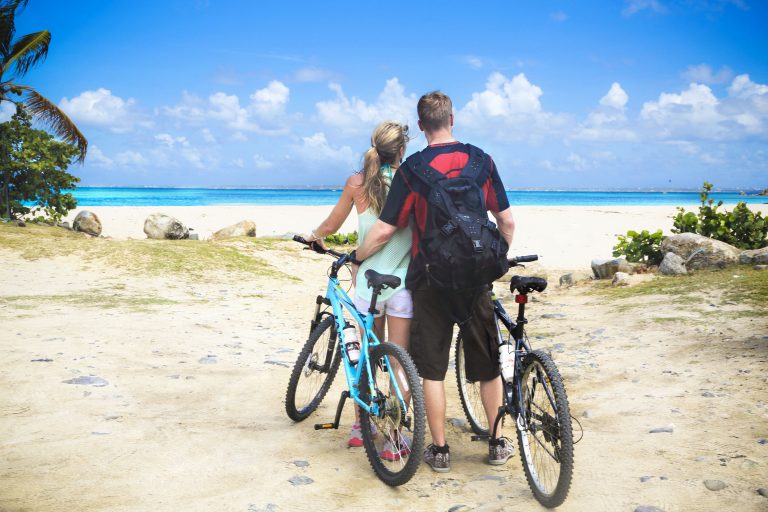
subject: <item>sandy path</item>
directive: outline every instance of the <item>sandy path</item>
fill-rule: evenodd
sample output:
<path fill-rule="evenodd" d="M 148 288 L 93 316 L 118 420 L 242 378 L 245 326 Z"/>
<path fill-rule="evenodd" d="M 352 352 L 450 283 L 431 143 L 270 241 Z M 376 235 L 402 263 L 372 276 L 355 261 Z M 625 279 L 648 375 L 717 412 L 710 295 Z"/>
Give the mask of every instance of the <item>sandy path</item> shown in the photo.
<path fill-rule="evenodd" d="M 2 512 L 59 510 L 132 511 L 219 510 L 223 511 L 367 509 L 384 507 L 395 510 L 446 510 L 459 504 L 477 510 L 537 510 L 516 457 L 501 469 L 484 464 L 485 445 L 471 442 L 462 427 L 447 427 L 453 460 L 453 472 L 441 476 L 423 467 L 407 485 L 393 490 L 377 481 L 362 451 L 344 448 L 352 411 L 348 406 L 341 431 L 314 431 L 312 423 L 332 418 L 342 381 L 340 375 L 319 411 L 304 423 L 292 424 L 285 415 L 283 399 L 290 368 L 304 339 L 314 295 L 323 289 L 327 259 L 298 251 L 286 242 L 284 249 L 265 252 L 262 257 L 303 279 L 297 282 L 221 275 L 216 283 L 185 282 L 174 277 L 138 279 L 92 263 L 85 269 L 75 257 L 28 262 L 1 248 L 0 287 L 0 506 Z M 757 487 L 767 487 L 768 446 L 757 443 L 768 436 L 765 386 L 768 355 L 768 320 L 756 316 L 735 320 L 699 313 L 663 305 L 664 297 L 628 311 L 603 302 L 584 287 L 560 290 L 553 286 L 532 307 L 530 333 L 544 335 L 533 345 L 551 350 L 566 379 L 572 410 L 585 427 L 584 440 L 576 446 L 576 472 L 564 511 L 631 510 L 644 503 L 666 510 L 765 510 L 768 500 L 754 493 Z M 463 418 L 452 379 L 448 381 L 449 418 Z M 66 384 L 62 381 L 92 375 L 108 381 L 104 386 Z M 718 493 L 706 490 L 703 479 L 721 479 L 729 486 Z M 674 433 L 648 434 L 650 428 L 674 424 Z M 288 480 L 297 476 L 309 477 L 313 483 L 294 486 Z M 735 307 L 709 296 L 712 309 Z M 654 322 L 655 317 L 686 317 L 690 320 Z M 60 296 L 72 292 L 82 299 L 76 304 Z"/>

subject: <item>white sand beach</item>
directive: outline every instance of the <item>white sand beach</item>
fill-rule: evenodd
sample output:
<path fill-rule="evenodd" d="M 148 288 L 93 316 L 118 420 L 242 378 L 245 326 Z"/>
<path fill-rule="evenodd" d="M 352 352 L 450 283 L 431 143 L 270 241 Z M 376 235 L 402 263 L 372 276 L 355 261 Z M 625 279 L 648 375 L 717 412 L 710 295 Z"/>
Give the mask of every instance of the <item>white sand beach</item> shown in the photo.
<path fill-rule="evenodd" d="M 320 409 L 305 422 L 294 423 L 285 415 L 284 400 L 289 373 L 306 338 L 315 295 L 324 291 L 329 258 L 306 251 L 289 241 L 178 242 L 89 238 L 52 227 L 0 225 L 0 394 L 0 510 L 4 512 L 74 510 L 94 512 L 360 510 L 539 511 L 528 487 L 517 455 L 501 468 L 486 465 L 487 445 L 470 441 L 451 372 L 446 379 L 452 471 L 438 475 L 424 465 L 407 485 L 391 489 L 376 479 L 363 450 L 345 448 L 353 409 L 346 407 L 339 430 L 314 431 L 313 423 L 332 420 L 344 380 L 340 372 Z M 639 295 L 610 295 L 610 286 L 584 282 L 572 288 L 558 288 L 559 267 L 588 270 L 591 257 L 608 257 L 617 233 L 643 228 L 670 228 L 673 207 L 523 207 L 514 209 L 518 225 L 514 253 L 542 253 L 546 266 L 526 270 L 547 274 L 551 284 L 530 306 L 528 331 L 535 347 L 551 352 L 564 377 L 572 412 L 584 428 L 584 438 L 576 447 L 573 486 L 561 511 L 626 511 L 645 504 L 667 511 L 764 511 L 766 499 L 755 491 L 768 485 L 768 404 L 765 391 L 768 354 L 768 317 L 764 308 L 727 292 L 748 271 L 736 266 L 715 275 L 726 285 L 665 289 Z M 261 236 L 307 231 L 321 220 L 328 208 L 242 207 L 154 208 L 88 208 L 100 215 L 106 236 L 144 238 L 141 227 L 147 214 L 158 210 L 178 217 L 203 235 L 247 217 L 256 221 Z M 233 264 L 232 250 L 257 259 L 250 273 Z M 721 480 L 726 486 L 722 491 L 707 490 L 704 480 Z M 511 308 L 506 277 L 496 285 Z M 672 432 L 649 433 L 660 426 Z M 764 275 L 750 269 L 749 279 Z"/>
<path fill-rule="evenodd" d="M 676 209 L 672 206 L 521 206 L 512 208 L 517 225 L 514 244 L 510 254 L 538 254 L 542 256 L 541 263 L 544 267 L 564 269 L 588 268 L 592 258 L 609 258 L 617 236 L 631 229 L 638 230 L 647 229 L 653 231 L 660 229 L 669 235 Z M 307 233 L 324 219 L 331 210 L 332 206 L 166 206 L 148 207 L 92 207 L 82 208 L 96 213 L 102 221 L 103 229 L 102 235 L 119 239 L 144 239 L 143 224 L 149 214 L 159 212 L 175 217 L 194 230 L 201 239 L 206 239 L 217 230 L 245 219 L 256 221 L 258 237 L 278 237 L 293 233 Z M 347 233 L 357 229 L 356 216 L 352 213 L 339 231 Z M 768 215 L 768 205 L 751 205 L 752 210 Z M 67 218 L 71 222 L 81 209 L 71 211 Z"/>

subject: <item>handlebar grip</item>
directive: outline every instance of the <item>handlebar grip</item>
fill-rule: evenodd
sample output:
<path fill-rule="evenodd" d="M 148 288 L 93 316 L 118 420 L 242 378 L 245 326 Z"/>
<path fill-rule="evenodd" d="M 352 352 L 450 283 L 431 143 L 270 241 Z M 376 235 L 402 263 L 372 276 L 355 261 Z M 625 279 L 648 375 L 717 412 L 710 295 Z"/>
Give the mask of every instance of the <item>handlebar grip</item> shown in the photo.
<path fill-rule="evenodd" d="M 537 255 L 526 255 L 524 256 L 519 256 L 509 259 L 510 265 L 514 266 L 520 263 L 537 261 L 540 257 Z"/>
<path fill-rule="evenodd" d="M 309 245 L 309 242 L 299 235 L 294 235 L 292 240 L 306 245 Z"/>

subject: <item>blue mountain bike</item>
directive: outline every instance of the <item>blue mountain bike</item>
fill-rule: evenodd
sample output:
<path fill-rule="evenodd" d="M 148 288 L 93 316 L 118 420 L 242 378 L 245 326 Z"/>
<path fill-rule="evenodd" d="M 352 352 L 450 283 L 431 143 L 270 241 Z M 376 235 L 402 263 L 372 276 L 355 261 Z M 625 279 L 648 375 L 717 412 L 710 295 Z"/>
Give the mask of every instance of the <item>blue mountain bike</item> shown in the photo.
<path fill-rule="evenodd" d="M 315 313 L 311 321 L 309 337 L 301 351 L 291 373 L 285 401 L 287 415 L 294 421 L 302 421 L 315 411 L 327 393 L 342 361 L 345 370 L 347 389 L 342 392 L 333 422 L 316 424 L 315 429 L 337 429 L 346 399 L 350 397 L 359 408 L 361 431 L 366 454 L 377 476 L 385 483 L 392 486 L 402 485 L 411 479 L 421 462 L 424 441 L 425 413 L 422 388 L 415 366 L 406 351 L 394 344 L 381 342 L 372 331 L 377 299 L 382 289 L 400 286 L 400 277 L 369 271 L 364 274 L 374 294 L 367 314 L 361 313 L 341 286 L 338 276 L 339 270 L 352 261 L 350 255 L 326 249 L 295 235 L 294 239 L 321 254 L 327 254 L 336 258 L 330 268 L 326 296 L 317 296 Z"/>
<path fill-rule="evenodd" d="M 546 507 L 553 508 L 563 503 L 569 491 L 574 463 L 574 444 L 570 411 L 565 386 L 555 363 L 546 352 L 532 349 L 525 331 L 525 310 L 529 293 L 545 291 L 547 284 L 545 278 L 516 276 L 511 277 L 510 290 L 516 294 L 515 301 L 518 306 L 517 318 L 513 320 L 494 293 L 490 292 L 494 308 L 499 349 L 508 358 L 500 357 L 500 369 L 503 375 L 505 363 L 507 376 L 504 380 L 504 399 L 494 424 L 488 425 L 480 397 L 480 383 L 469 381 L 466 374 L 462 334 L 458 335 L 455 347 L 456 374 L 460 399 L 471 428 L 475 433 L 472 440 L 494 438 L 500 423 L 508 414 L 516 427 L 522 463 L 528 484 L 537 500 Z M 539 256 L 531 255 L 509 259 L 510 267 L 519 266 L 524 262 L 536 261 Z"/>

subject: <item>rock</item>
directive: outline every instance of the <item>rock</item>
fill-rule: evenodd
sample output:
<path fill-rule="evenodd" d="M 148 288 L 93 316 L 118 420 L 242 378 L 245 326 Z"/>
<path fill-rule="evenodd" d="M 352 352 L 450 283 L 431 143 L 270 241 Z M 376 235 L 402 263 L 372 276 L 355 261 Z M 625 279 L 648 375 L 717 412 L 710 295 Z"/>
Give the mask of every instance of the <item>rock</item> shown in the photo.
<path fill-rule="evenodd" d="M 591 267 L 596 279 L 608 279 L 613 277 L 616 272 L 620 272 L 631 273 L 633 267 L 623 258 L 615 258 L 610 260 L 600 259 L 593 259 L 591 262 Z"/>
<path fill-rule="evenodd" d="M 149 239 L 185 239 L 189 237 L 189 229 L 177 219 L 160 213 L 154 213 L 149 215 L 145 221 L 143 230 Z"/>
<path fill-rule="evenodd" d="M 294 460 L 293 463 L 296 467 L 307 467 L 309 466 L 309 462 L 305 460 Z"/>
<path fill-rule="evenodd" d="M 711 491 L 719 491 L 727 487 L 727 484 L 720 480 L 704 480 L 704 484 L 707 489 Z"/>
<path fill-rule="evenodd" d="M 661 427 L 657 427 L 650 430 L 649 429 L 649 433 L 673 433 L 674 431 L 674 425 L 668 425 L 670 426 Z"/>
<path fill-rule="evenodd" d="M 100 220 L 97 215 L 92 212 L 85 210 L 78 213 L 73 222 L 73 230 L 91 235 L 92 236 L 100 236 L 102 231 L 102 225 Z"/>
<path fill-rule="evenodd" d="M 210 354 L 206 356 L 199 359 L 198 362 L 201 364 L 215 364 L 217 363 L 217 359 L 216 355 L 215 355 Z"/>
<path fill-rule="evenodd" d="M 243 220 L 235 224 L 221 229 L 215 232 L 211 237 L 212 240 L 218 240 L 226 238 L 243 236 L 254 237 L 256 236 L 256 224 L 250 220 Z"/>
<path fill-rule="evenodd" d="M 308 477 L 304 476 L 293 476 L 288 480 L 291 484 L 295 486 L 302 485 L 307 485 L 311 484 L 315 481 L 314 480 Z"/>
<path fill-rule="evenodd" d="M 63 381 L 63 383 L 79 385 L 91 385 L 97 387 L 103 387 L 108 385 L 108 383 L 105 379 L 95 376 L 80 376 L 75 378 Z"/>
<path fill-rule="evenodd" d="M 571 273 L 570 273 L 562 275 L 559 279 L 559 286 L 562 287 L 564 286 L 567 287 L 573 286 L 574 283 L 573 278 L 573 274 Z"/>
<path fill-rule="evenodd" d="M 764 497 L 768 498 L 768 488 L 759 488 L 758 490 L 757 488 L 757 493 Z"/>
<path fill-rule="evenodd" d="M 654 476 L 644 476 L 640 477 L 640 482 L 643 483 L 644 483 L 654 478 L 652 477 Z"/>
<path fill-rule="evenodd" d="M 459 428 L 463 428 L 466 424 L 464 420 L 460 418 L 450 418 L 449 423 L 453 426 Z"/>
<path fill-rule="evenodd" d="M 716 396 L 713 392 L 709 391 L 706 391 L 702 393 L 701 396 L 705 397 L 709 397 L 709 398 L 713 397 L 717 397 Z"/>
<path fill-rule="evenodd" d="M 63 221 L 65 222 L 56 223 L 56 226 L 64 229 L 71 230 L 72 230 L 72 228 L 69 223 L 70 222 Z"/>
<path fill-rule="evenodd" d="M 740 253 L 738 259 L 739 263 L 746 264 L 761 264 L 763 265 L 768 264 L 768 247 L 763 247 L 765 248 L 750 250 L 746 250 Z"/>
<path fill-rule="evenodd" d="M 662 243 L 662 253 L 673 252 L 685 260 L 685 265 L 689 270 L 696 269 L 723 268 L 727 265 L 738 261 L 741 250 L 723 242 L 692 233 L 684 233 L 666 237 Z"/>
<path fill-rule="evenodd" d="M 581 282 L 589 281 L 593 278 L 592 274 L 585 272 L 572 272 L 574 273 L 563 274 L 559 279 L 559 285 L 562 287 L 569 287 Z"/>
<path fill-rule="evenodd" d="M 630 274 L 623 272 L 615 272 L 612 282 L 612 287 L 625 286 L 630 286 Z"/>
<path fill-rule="evenodd" d="M 656 507 L 654 506 L 642 505 L 635 508 L 634 512 L 664 512 L 664 510 Z"/>
<path fill-rule="evenodd" d="M 582 417 L 588 419 L 589 419 L 593 417 L 593 413 L 589 410 L 585 410 L 584 412 L 583 410 Z"/>
<path fill-rule="evenodd" d="M 665 275 L 678 275 L 687 274 L 687 272 L 684 259 L 673 252 L 667 252 L 664 257 L 659 267 L 660 272 Z"/>
<path fill-rule="evenodd" d="M 15 223 L 18 227 L 26 227 L 26 225 L 25 221 L 18 219 L 20 220 L 16 220 Z"/>
<path fill-rule="evenodd" d="M 760 271 L 768 269 L 768 265 L 754 265 L 754 270 Z"/>
<path fill-rule="evenodd" d="M 548 313 L 541 315 L 541 318 L 548 319 L 561 319 L 566 317 L 566 315 L 561 313 Z"/>

